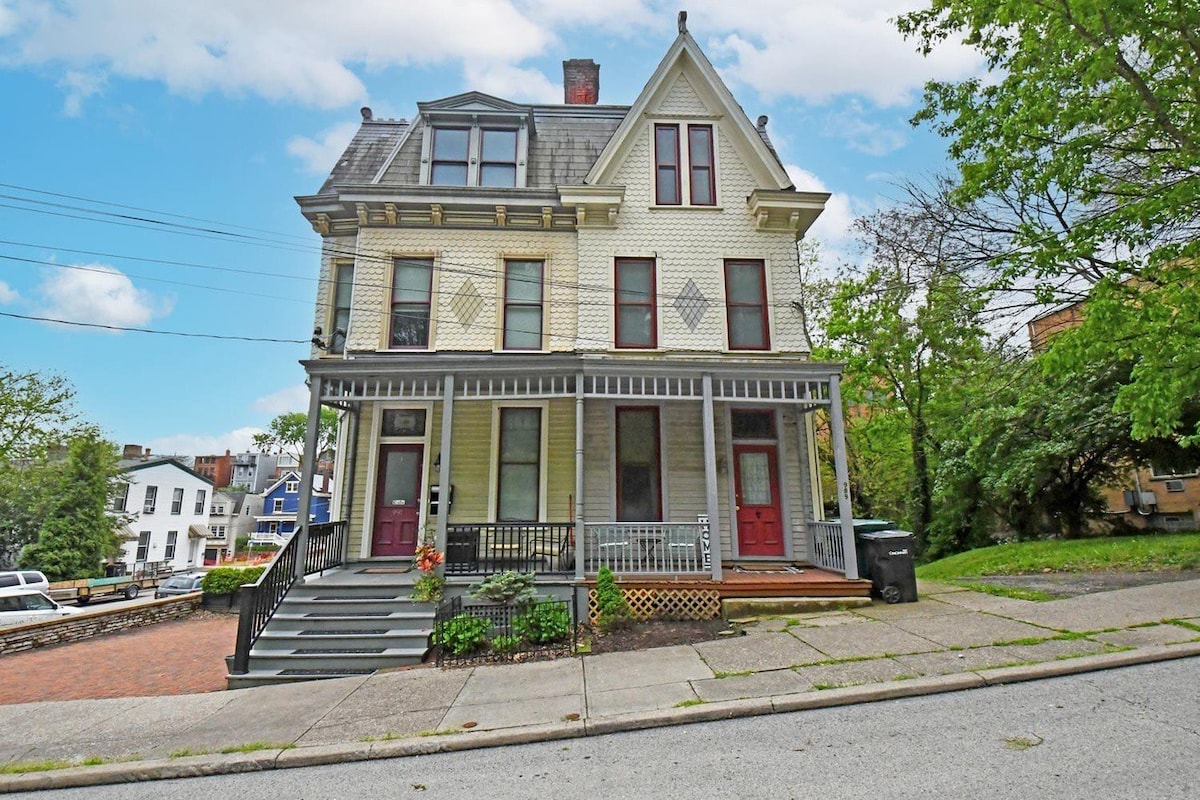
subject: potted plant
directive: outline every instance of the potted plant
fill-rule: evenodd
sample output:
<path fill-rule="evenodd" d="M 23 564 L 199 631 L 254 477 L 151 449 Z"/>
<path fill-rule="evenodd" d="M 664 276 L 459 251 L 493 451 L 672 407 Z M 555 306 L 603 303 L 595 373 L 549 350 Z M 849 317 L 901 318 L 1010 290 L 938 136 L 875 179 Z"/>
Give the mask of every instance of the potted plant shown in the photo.
<path fill-rule="evenodd" d="M 445 579 L 437 570 L 444 560 L 444 554 L 437 550 L 433 543 L 426 542 L 417 548 L 414 554 L 414 563 L 421 574 L 415 583 L 410 596 L 414 601 L 435 603 L 440 601 L 444 595 Z"/>

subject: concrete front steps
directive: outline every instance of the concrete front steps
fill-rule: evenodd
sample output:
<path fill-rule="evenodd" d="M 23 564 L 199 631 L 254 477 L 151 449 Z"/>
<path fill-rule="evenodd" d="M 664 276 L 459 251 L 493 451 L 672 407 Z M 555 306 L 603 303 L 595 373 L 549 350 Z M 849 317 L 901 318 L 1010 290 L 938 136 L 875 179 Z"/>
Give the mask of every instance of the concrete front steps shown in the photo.
<path fill-rule="evenodd" d="M 227 675 L 229 689 L 307 680 L 368 675 L 379 669 L 419 664 L 427 652 L 435 613 L 433 604 L 416 603 L 410 599 L 412 575 L 376 575 L 342 571 L 324 579 L 310 580 L 292 589 L 251 649 L 248 673 Z"/>

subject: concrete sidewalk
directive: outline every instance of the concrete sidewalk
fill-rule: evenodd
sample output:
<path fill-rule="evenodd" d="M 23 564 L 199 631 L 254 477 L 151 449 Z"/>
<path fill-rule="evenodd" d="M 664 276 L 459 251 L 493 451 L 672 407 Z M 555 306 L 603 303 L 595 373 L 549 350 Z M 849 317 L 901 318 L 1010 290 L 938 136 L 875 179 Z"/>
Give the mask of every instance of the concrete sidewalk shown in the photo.
<path fill-rule="evenodd" d="M 1200 580 L 1146 586 L 1041 603 L 990 596 L 943 585 L 923 584 L 919 603 L 775 617 L 745 623 L 745 635 L 692 645 L 519 664 L 442 670 L 430 667 L 383 672 L 371 676 L 181 696 L 76 701 L 0 706 L 0 760 L 9 774 L 0 775 L 0 792 L 300 766 L 585 736 L 639 728 L 881 700 L 1200 655 Z"/>

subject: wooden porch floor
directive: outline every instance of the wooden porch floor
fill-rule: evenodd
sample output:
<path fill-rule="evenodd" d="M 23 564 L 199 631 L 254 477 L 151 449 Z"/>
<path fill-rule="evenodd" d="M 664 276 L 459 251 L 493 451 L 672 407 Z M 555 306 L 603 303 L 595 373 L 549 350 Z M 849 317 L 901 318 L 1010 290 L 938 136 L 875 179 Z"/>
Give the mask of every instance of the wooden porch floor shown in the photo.
<path fill-rule="evenodd" d="M 747 566 L 746 571 L 738 571 L 733 564 L 723 564 L 722 580 L 718 582 L 693 576 L 679 577 L 666 576 L 644 577 L 623 574 L 619 579 L 620 587 L 628 589 L 672 588 L 677 589 L 716 589 L 722 599 L 738 597 L 869 597 L 872 582 L 860 579 L 850 580 L 838 573 L 827 571 L 805 564 L 792 565 L 796 571 L 766 571 Z M 589 579 L 588 584 L 594 584 L 594 580 Z"/>

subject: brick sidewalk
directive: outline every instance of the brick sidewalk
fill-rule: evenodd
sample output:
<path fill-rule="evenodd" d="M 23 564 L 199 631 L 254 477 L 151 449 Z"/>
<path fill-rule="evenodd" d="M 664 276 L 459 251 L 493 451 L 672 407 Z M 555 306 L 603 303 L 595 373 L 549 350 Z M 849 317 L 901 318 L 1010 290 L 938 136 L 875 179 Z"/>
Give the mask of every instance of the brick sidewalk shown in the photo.
<path fill-rule="evenodd" d="M 36 649 L 0 657 L 0 705 L 44 701 L 188 694 L 224 690 L 226 671 L 224 657 L 234 651 L 238 619 L 236 615 L 200 612 L 187 619 L 161 623 L 121 633 L 68 644 Z"/>

